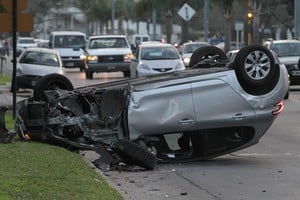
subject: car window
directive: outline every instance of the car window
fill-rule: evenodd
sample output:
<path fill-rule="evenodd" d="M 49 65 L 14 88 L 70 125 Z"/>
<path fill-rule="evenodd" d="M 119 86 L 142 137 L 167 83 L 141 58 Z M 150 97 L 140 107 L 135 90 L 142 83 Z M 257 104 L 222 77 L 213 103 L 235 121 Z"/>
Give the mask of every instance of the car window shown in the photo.
<path fill-rule="evenodd" d="M 183 53 L 192 53 L 199 48 L 204 46 L 208 46 L 204 44 L 187 44 L 184 49 Z"/>
<path fill-rule="evenodd" d="M 80 48 L 84 46 L 85 44 L 85 40 L 84 36 L 78 35 L 63 35 L 59 36 L 55 36 L 54 45 L 55 48 Z"/>
<path fill-rule="evenodd" d="M 300 43 L 279 43 L 277 44 L 272 44 L 270 48 L 272 50 L 279 56 L 277 57 L 290 56 L 300 56 Z"/>
<path fill-rule="evenodd" d="M 34 52 L 28 51 L 24 53 L 22 57 L 21 57 L 19 62 L 21 63 L 30 64 L 41 65 L 57 67 L 59 66 L 59 61 L 57 55 L 49 53 Z"/>
<path fill-rule="evenodd" d="M 89 42 L 89 47 L 90 49 L 107 48 L 129 48 L 128 44 L 125 39 L 126 38 L 94 38 L 96 39 L 91 39 L 90 44 Z"/>
<path fill-rule="evenodd" d="M 141 59 L 148 60 L 153 60 L 170 59 L 179 59 L 179 56 L 175 49 L 171 47 L 146 47 L 148 48 L 143 48 L 141 54 Z"/>
<path fill-rule="evenodd" d="M 35 43 L 34 39 L 21 39 L 17 41 L 19 42 L 17 43 L 22 44 L 35 44 Z"/>

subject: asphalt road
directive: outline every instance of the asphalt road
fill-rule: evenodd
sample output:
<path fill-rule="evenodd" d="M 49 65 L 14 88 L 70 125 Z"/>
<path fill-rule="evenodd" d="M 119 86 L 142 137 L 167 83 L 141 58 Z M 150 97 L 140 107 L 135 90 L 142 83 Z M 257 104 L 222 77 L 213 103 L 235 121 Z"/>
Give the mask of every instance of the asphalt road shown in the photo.
<path fill-rule="evenodd" d="M 181 200 L 181 199 L 194 200 L 298 200 L 300 197 L 300 129 L 299 117 L 300 113 L 300 87 L 292 86 L 289 100 L 285 100 L 285 108 L 265 135 L 258 144 L 247 149 L 228 155 L 216 158 L 211 161 L 174 164 L 159 164 L 157 169 L 153 171 L 111 171 L 103 173 L 110 183 L 124 195 L 125 199 L 136 200 L 159 200 L 164 199 Z M 69 70 L 67 74 L 74 83 L 86 85 L 122 79 L 123 77 L 122 73 L 109 73 L 95 74 L 95 80 L 85 80 L 84 74 L 74 70 Z M 92 152 L 86 152 L 85 156 L 89 159 L 93 160 Z"/>

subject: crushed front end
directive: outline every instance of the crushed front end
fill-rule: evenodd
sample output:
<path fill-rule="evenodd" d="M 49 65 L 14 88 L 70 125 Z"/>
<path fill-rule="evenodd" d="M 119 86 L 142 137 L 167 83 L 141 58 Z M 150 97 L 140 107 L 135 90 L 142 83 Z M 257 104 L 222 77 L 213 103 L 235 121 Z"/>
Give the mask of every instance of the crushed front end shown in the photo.
<path fill-rule="evenodd" d="M 59 143 L 82 149 L 93 149 L 98 144 L 109 144 L 116 138 L 122 138 L 126 135 L 124 129 L 124 113 L 128 99 L 129 93 L 127 89 L 99 90 L 95 88 L 88 91 L 82 92 L 83 91 L 50 90 L 45 92 L 47 101 L 35 101 L 31 98 L 19 102 L 17 106 L 17 113 L 16 122 L 18 135 L 25 140 L 31 139 L 39 141 Z"/>

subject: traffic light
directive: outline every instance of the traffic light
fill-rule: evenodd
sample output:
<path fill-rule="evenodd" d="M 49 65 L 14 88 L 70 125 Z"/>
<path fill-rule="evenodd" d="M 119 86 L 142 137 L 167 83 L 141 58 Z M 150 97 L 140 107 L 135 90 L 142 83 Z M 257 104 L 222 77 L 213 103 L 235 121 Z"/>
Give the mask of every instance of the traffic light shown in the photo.
<path fill-rule="evenodd" d="M 253 19 L 253 12 L 251 10 L 247 12 L 248 25 L 249 24 L 251 24 Z"/>

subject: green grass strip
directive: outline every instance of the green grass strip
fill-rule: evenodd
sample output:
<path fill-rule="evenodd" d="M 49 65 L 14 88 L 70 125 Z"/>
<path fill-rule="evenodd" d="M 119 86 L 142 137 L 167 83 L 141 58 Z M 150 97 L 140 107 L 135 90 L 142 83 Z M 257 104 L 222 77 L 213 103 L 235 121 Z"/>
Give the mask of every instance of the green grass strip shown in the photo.
<path fill-rule="evenodd" d="M 49 200 L 57 199 L 72 200 L 81 200 L 85 199 L 90 200 L 117 200 L 122 199 L 119 193 L 108 185 L 104 179 L 88 166 L 79 154 L 72 152 L 60 147 L 34 142 L 29 142 L 13 141 L 12 143 L 6 144 L 0 144 L 0 199 L 4 199 Z"/>
<path fill-rule="evenodd" d="M 9 76 L 4 75 L 0 75 L 0 84 L 3 85 L 9 82 L 11 82 L 11 77 Z"/>

